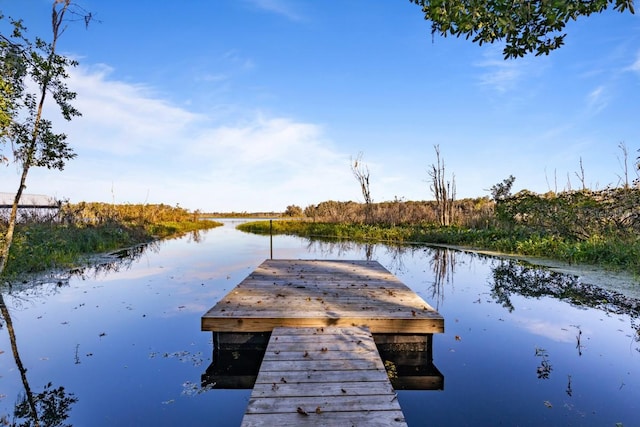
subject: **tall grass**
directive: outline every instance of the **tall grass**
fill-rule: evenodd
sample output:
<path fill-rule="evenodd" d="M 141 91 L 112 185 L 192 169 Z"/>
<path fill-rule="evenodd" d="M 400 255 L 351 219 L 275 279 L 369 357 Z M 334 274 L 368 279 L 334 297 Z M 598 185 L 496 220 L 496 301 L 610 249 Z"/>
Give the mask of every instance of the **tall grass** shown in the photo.
<path fill-rule="evenodd" d="M 361 242 L 365 241 L 398 244 L 443 244 L 490 250 L 511 254 L 516 254 L 554 259 L 576 264 L 589 264 L 602 266 L 614 270 L 622 270 L 640 274 L 640 236 L 623 237 L 616 235 L 606 236 L 593 236 L 585 240 L 542 234 L 530 231 L 524 227 L 514 227 L 510 229 L 490 228 L 476 229 L 453 226 L 445 227 L 430 225 L 407 225 L 391 226 L 278 220 L 272 222 L 273 234 L 286 234 L 314 238 L 346 239 Z M 243 231 L 261 234 L 270 234 L 270 223 L 266 221 L 256 221 L 240 224 L 237 228 Z"/>
<path fill-rule="evenodd" d="M 31 273 L 59 268 L 70 268 L 78 265 L 86 255 L 109 252 L 163 238 L 170 238 L 192 231 L 216 227 L 223 224 L 208 220 L 198 220 L 197 216 L 181 208 L 175 208 L 163 205 L 114 205 L 94 203 L 83 203 L 75 205 L 66 205 L 61 211 L 62 220 L 43 223 L 36 222 L 22 223 L 17 225 L 10 251 L 7 266 L 3 274 L 7 279 L 25 273 Z M 0 224 L 0 245 L 4 234 L 3 225 Z"/>

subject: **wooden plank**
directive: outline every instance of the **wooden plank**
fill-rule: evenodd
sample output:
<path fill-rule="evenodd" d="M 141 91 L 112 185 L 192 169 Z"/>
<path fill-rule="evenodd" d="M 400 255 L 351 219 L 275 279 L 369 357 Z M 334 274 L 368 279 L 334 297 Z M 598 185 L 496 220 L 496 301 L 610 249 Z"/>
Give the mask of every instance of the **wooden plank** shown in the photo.
<path fill-rule="evenodd" d="M 389 382 L 385 381 L 369 381 L 367 382 L 337 382 L 315 383 L 313 388 L 307 388 L 301 387 L 296 383 L 291 384 L 287 383 L 277 383 L 276 385 L 279 396 L 329 396 L 345 394 L 351 396 L 374 395 L 383 395 L 393 393 L 393 388 Z M 256 383 L 253 389 L 252 395 L 258 397 L 273 395 L 273 383 Z"/>
<path fill-rule="evenodd" d="M 419 334 L 440 333 L 444 331 L 444 321 L 441 315 L 416 294 L 376 261 L 266 260 L 204 315 L 201 320 L 202 330 L 222 332 L 267 332 L 278 326 L 287 327 L 366 326 L 374 333 L 414 333 Z"/>
<path fill-rule="evenodd" d="M 397 398 L 377 351 L 371 333 L 364 327 L 338 328 L 334 327 L 312 328 L 286 328 L 278 327 L 273 329 L 257 379 L 242 423 L 243 427 L 272 425 L 285 426 L 335 426 L 340 425 L 387 426 L 391 425 L 406 426 Z"/>
<path fill-rule="evenodd" d="M 243 427 L 271 427 L 275 426 L 282 427 L 324 427 L 343 426 L 374 427 L 407 426 L 402 411 L 375 411 L 375 417 L 368 417 L 363 423 L 362 418 L 362 412 L 359 411 L 355 412 L 336 412 L 332 413 L 330 422 L 326 422 L 326 413 L 317 414 L 312 412 L 305 416 L 295 413 L 259 414 L 246 414 L 243 419 L 242 424 Z"/>
<path fill-rule="evenodd" d="M 395 319 L 389 318 L 375 319 L 364 317 L 333 317 L 328 316 L 316 318 L 303 318 L 263 317 L 231 319 L 218 318 L 214 321 L 203 321 L 203 330 L 217 329 L 232 332 L 262 332 L 266 330 L 271 330 L 275 327 L 327 327 L 331 326 L 338 327 L 367 326 L 378 333 L 396 333 L 400 332 L 417 333 L 438 333 L 443 332 L 443 323 L 437 319 L 431 321 L 427 319 L 420 321 L 405 319 Z"/>
<path fill-rule="evenodd" d="M 246 414 L 276 413 L 297 412 L 297 408 L 301 408 L 306 412 L 312 412 L 316 413 L 321 412 L 328 414 L 332 412 L 357 411 L 393 411 L 399 408 L 395 395 L 351 395 L 345 394 L 344 396 L 340 395 L 318 396 L 300 396 L 296 395 L 292 396 L 262 397 L 250 398 Z"/>

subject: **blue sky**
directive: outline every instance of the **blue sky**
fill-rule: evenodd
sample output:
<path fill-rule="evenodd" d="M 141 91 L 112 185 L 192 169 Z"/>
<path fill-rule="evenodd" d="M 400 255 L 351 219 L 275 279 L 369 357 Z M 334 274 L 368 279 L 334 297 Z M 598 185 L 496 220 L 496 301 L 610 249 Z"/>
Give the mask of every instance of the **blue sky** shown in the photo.
<path fill-rule="evenodd" d="M 81 62 L 70 77 L 69 86 L 79 94 L 75 105 L 84 115 L 66 124 L 51 107 L 48 113 L 79 155 L 62 172 L 33 169 L 27 183 L 27 193 L 48 194 L 75 202 L 162 203 L 207 211 L 282 211 L 291 203 L 302 207 L 328 200 L 363 200 L 350 168 L 350 159 L 362 153 L 371 175 L 371 195 L 375 201 L 432 199 L 426 170 L 435 162 L 434 145 L 439 145 L 448 176 L 455 174 L 458 198 L 488 196 L 488 188 L 512 174 L 516 177 L 514 188 L 542 192 L 582 186 L 576 175 L 582 159 L 586 184 L 593 189 L 618 184 L 623 176 L 621 142 L 628 146 L 630 168 L 640 146 L 640 16 L 609 12 L 569 24 L 566 45 L 549 56 L 503 61 L 501 44 L 478 46 L 464 39 L 433 37 L 418 7 L 405 0 L 193 0 L 180 2 L 83 0 L 80 4 L 98 19 L 87 30 L 81 23 L 71 24 L 60 40 L 59 50 Z M 6 15 L 23 18 L 30 35 L 49 36 L 51 0 L 0 0 L 0 9 Z M 16 166 L 0 168 L 0 191 L 15 192 L 19 176 Z"/>

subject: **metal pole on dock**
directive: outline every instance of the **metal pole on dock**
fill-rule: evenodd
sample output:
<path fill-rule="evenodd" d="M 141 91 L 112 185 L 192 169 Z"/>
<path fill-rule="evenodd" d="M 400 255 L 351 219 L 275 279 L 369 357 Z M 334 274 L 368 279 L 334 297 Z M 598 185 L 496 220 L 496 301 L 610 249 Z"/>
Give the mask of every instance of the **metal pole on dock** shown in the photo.
<path fill-rule="evenodd" d="M 274 220 L 270 219 L 270 259 L 273 259 L 273 221 Z"/>

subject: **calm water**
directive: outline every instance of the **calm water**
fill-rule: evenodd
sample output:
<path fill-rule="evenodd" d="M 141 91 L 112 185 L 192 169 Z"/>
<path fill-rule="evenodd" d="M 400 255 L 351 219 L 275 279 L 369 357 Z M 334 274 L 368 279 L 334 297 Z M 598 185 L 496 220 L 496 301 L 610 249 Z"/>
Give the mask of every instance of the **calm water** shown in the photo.
<path fill-rule="evenodd" d="M 28 412 L 28 404 L 20 404 L 29 389 L 41 412 L 47 404 L 70 416 L 65 422 L 74 426 L 239 426 L 251 390 L 202 389 L 201 378 L 212 360 L 212 334 L 200 331 L 200 316 L 269 256 L 269 238 L 237 232 L 231 220 L 224 227 L 156 245 L 98 269 L 89 269 L 58 281 L 15 285 L 1 290 L 10 315 L 16 345 L 13 349 L 7 319 L 0 321 L 0 420 L 14 421 L 14 410 Z M 410 426 L 462 426 L 466 425 L 547 426 L 551 425 L 594 426 L 640 426 L 640 346 L 638 301 L 585 286 L 575 278 L 502 260 L 449 250 L 422 247 L 399 250 L 381 245 L 329 244 L 291 237 L 274 237 L 274 258 L 376 259 L 445 316 L 446 333 L 433 338 L 434 363 L 444 377 L 444 390 L 399 391 L 399 400 Z"/>

